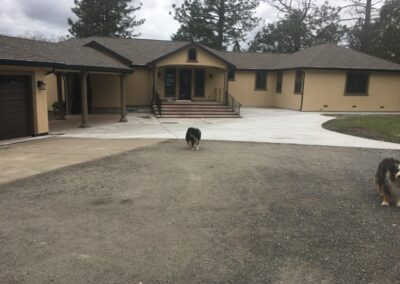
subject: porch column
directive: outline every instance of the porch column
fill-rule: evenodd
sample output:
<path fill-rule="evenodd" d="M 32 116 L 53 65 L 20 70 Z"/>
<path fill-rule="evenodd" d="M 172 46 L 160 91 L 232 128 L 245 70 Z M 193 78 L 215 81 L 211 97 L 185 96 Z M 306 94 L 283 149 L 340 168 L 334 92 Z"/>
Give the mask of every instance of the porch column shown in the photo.
<path fill-rule="evenodd" d="M 57 119 L 61 120 L 65 120 L 65 116 L 64 105 L 63 97 L 62 78 L 63 74 L 60 72 L 56 72 L 55 75 L 56 75 L 57 83 L 57 87 L 58 111 L 58 115 Z"/>
<path fill-rule="evenodd" d="M 81 89 L 81 105 L 82 119 L 82 123 L 80 126 L 80 128 L 87 128 L 89 127 L 88 122 L 88 112 L 87 93 L 87 80 L 89 73 L 87 72 L 82 72 L 80 77 Z"/>
<path fill-rule="evenodd" d="M 124 75 L 120 75 L 120 87 L 121 113 L 121 117 L 119 122 L 127 122 L 126 115 L 127 114 L 126 109 L 126 95 L 125 80 L 127 76 L 126 74 L 122 74 Z"/>

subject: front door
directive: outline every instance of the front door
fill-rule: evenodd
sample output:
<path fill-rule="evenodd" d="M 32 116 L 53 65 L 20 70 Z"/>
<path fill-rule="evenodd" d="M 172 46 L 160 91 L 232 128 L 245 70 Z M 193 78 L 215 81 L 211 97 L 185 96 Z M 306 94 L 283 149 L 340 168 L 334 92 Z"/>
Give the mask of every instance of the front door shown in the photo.
<path fill-rule="evenodd" d="M 191 74 L 191 70 L 183 69 L 182 68 L 179 72 L 180 87 L 179 90 L 179 99 L 184 100 L 190 100 L 191 98 Z"/>

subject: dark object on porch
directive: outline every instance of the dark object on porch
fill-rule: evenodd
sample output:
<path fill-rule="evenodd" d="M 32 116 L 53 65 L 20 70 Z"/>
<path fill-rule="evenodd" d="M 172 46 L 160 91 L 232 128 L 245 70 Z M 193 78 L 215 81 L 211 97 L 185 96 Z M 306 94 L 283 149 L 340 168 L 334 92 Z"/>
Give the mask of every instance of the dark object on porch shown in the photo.
<path fill-rule="evenodd" d="M 58 101 L 55 101 L 52 105 L 53 112 L 55 116 L 58 116 L 59 114 L 60 109 Z M 66 103 L 64 100 L 62 103 L 62 107 L 64 111 L 65 114 L 66 108 Z"/>

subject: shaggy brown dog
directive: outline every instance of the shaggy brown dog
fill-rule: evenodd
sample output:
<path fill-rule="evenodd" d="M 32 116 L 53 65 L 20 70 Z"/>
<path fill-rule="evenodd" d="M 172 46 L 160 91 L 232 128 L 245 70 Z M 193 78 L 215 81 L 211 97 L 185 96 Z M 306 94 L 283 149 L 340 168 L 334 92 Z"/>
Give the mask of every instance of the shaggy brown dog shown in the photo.
<path fill-rule="evenodd" d="M 400 207 L 400 161 L 391 158 L 387 158 L 382 160 L 378 167 L 377 172 L 375 176 L 375 183 L 378 191 L 383 198 L 382 205 L 385 206 L 389 206 L 390 202 L 394 201 L 397 207 Z"/>

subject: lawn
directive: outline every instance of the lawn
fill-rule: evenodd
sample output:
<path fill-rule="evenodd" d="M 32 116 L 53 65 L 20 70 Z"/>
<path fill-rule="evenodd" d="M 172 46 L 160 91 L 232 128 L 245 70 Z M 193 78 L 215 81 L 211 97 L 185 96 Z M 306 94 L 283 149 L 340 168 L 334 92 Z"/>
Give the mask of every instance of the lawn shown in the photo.
<path fill-rule="evenodd" d="M 339 115 L 334 119 L 323 124 L 323 127 L 329 130 L 351 135 L 388 142 L 400 143 L 400 115 Z"/>

